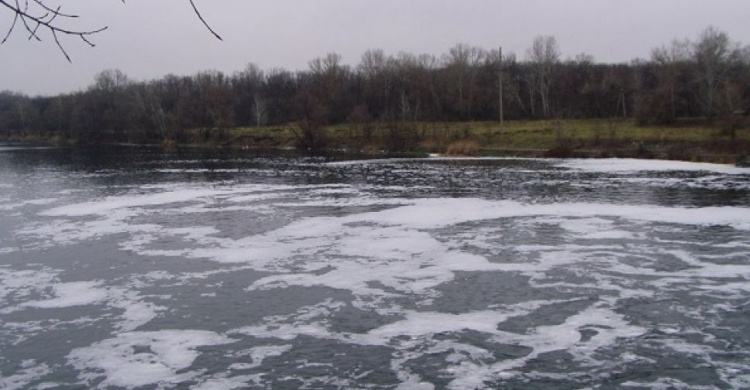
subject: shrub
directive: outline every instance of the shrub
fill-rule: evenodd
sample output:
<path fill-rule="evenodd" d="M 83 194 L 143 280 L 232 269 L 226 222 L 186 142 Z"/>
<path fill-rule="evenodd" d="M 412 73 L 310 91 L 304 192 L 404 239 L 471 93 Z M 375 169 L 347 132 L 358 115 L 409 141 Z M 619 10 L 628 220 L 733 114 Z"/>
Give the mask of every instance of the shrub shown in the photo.
<path fill-rule="evenodd" d="M 386 126 L 386 130 L 384 142 L 385 149 L 391 151 L 406 151 L 413 150 L 418 146 L 419 138 L 417 130 L 414 124 L 398 122 L 389 122 Z"/>
<path fill-rule="evenodd" d="M 561 145 L 556 145 L 549 149 L 544 153 L 544 157 L 555 158 L 568 158 L 574 156 L 574 148 L 569 144 L 559 144 Z"/>

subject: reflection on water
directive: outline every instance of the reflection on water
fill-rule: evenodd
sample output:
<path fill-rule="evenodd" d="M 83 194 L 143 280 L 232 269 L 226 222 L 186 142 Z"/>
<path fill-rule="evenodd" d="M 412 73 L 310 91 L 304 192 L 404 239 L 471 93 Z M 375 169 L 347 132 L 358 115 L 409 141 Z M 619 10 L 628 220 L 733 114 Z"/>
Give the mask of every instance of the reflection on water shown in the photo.
<path fill-rule="evenodd" d="M 750 383 L 748 300 L 750 296 L 750 170 L 707 165 L 632 160 L 410 159 L 351 160 L 345 157 L 299 157 L 290 152 L 144 148 L 68 149 L 2 147 L 0 157 L 0 388 L 98 387 L 103 388 L 514 388 L 748 388 Z"/>

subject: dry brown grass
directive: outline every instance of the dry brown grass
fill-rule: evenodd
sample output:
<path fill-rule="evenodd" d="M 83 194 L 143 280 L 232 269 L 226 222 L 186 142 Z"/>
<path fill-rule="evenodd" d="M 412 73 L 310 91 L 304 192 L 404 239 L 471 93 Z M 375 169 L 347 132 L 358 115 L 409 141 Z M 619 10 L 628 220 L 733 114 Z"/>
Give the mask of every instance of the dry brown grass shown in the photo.
<path fill-rule="evenodd" d="M 451 143 L 446 150 L 446 154 L 452 156 L 476 156 L 479 152 L 480 146 L 478 142 L 474 140 L 462 140 Z"/>

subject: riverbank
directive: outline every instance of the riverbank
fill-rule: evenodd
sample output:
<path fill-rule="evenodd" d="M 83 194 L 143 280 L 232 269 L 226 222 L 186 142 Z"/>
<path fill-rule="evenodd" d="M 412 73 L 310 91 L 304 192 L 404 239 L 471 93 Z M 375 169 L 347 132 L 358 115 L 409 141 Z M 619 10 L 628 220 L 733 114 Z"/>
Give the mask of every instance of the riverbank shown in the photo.
<path fill-rule="evenodd" d="M 700 161 L 731 164 L 745 161 L 750 153 L 750 130 L 743 128 L 731 130 L 720 123 L 707 127 L 702 120 L 684 120 L 673 126 L 637 126 L 634 121 L 617 119 L 561 120 L 511 121 L 506 123 L 502 132 L 497 122 L 434 122 L 359 124 L 345 124 L 328 127 L 313 136 L 328 149 L 345 150 L 369 154 L 397 152 L 438 153 L 452 155 L 486 156 L 607 158 L 611 157 Z M 253 128 L 236 128 L 227 132 L 223 145 L 248 148 L 263 147 L 306 147 L 302 129 L 292 126 L 269 126 Z"/>
<path fill-rule="evenodd" d="M 232 128 L 224 131 L 184 130 L 178 140 L 170 138 L 154 142 L 167 147 L 193 146 L 270 149 L 295 148 L 317 153 L 333 150 L 370 155 L 404 152 L 420 154 L 435 153 L 460 156 L 485 156 L 605 158 L 609 157 L 698 161 L 731 164 L 747 162 L 750 151 L 750 130 L 743 126 L 730 127 L 719 123 L 709 127 L 701 120 L 684 120 L 672 126 L 637 126 L 632 120 L 610 119 L 562 120 L 509 121 L 501 131 L 497 122 L 427 122 L 342 124 L 318 129 L 304 129 L 294 125 Z M 39 143 L 76 144 L 76 140 L 59 137 L 39 137 L 27 134 L 8 135 L 2 140 Z M 128 142 L 140 145 L 145 142 Z"/>

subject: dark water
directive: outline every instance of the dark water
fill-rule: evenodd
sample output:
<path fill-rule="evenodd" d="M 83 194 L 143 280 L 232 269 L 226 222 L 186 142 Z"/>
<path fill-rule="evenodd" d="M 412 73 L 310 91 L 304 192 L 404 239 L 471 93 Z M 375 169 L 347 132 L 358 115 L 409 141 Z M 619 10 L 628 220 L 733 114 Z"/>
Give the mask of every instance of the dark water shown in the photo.
<path fill-rule="evenodd" d="M 0 146 L 0 389 L 51 388 L 187 388 L 210 389 L 278 388 L 529 389 L 738 389 L 750 387 L 750 170 L 712 165 L 628 160 L 411 159 L 361 160 L 303 157 L 281 152 L 183 150 L 171 152 L 150 148 L 55 149 Z"/>

